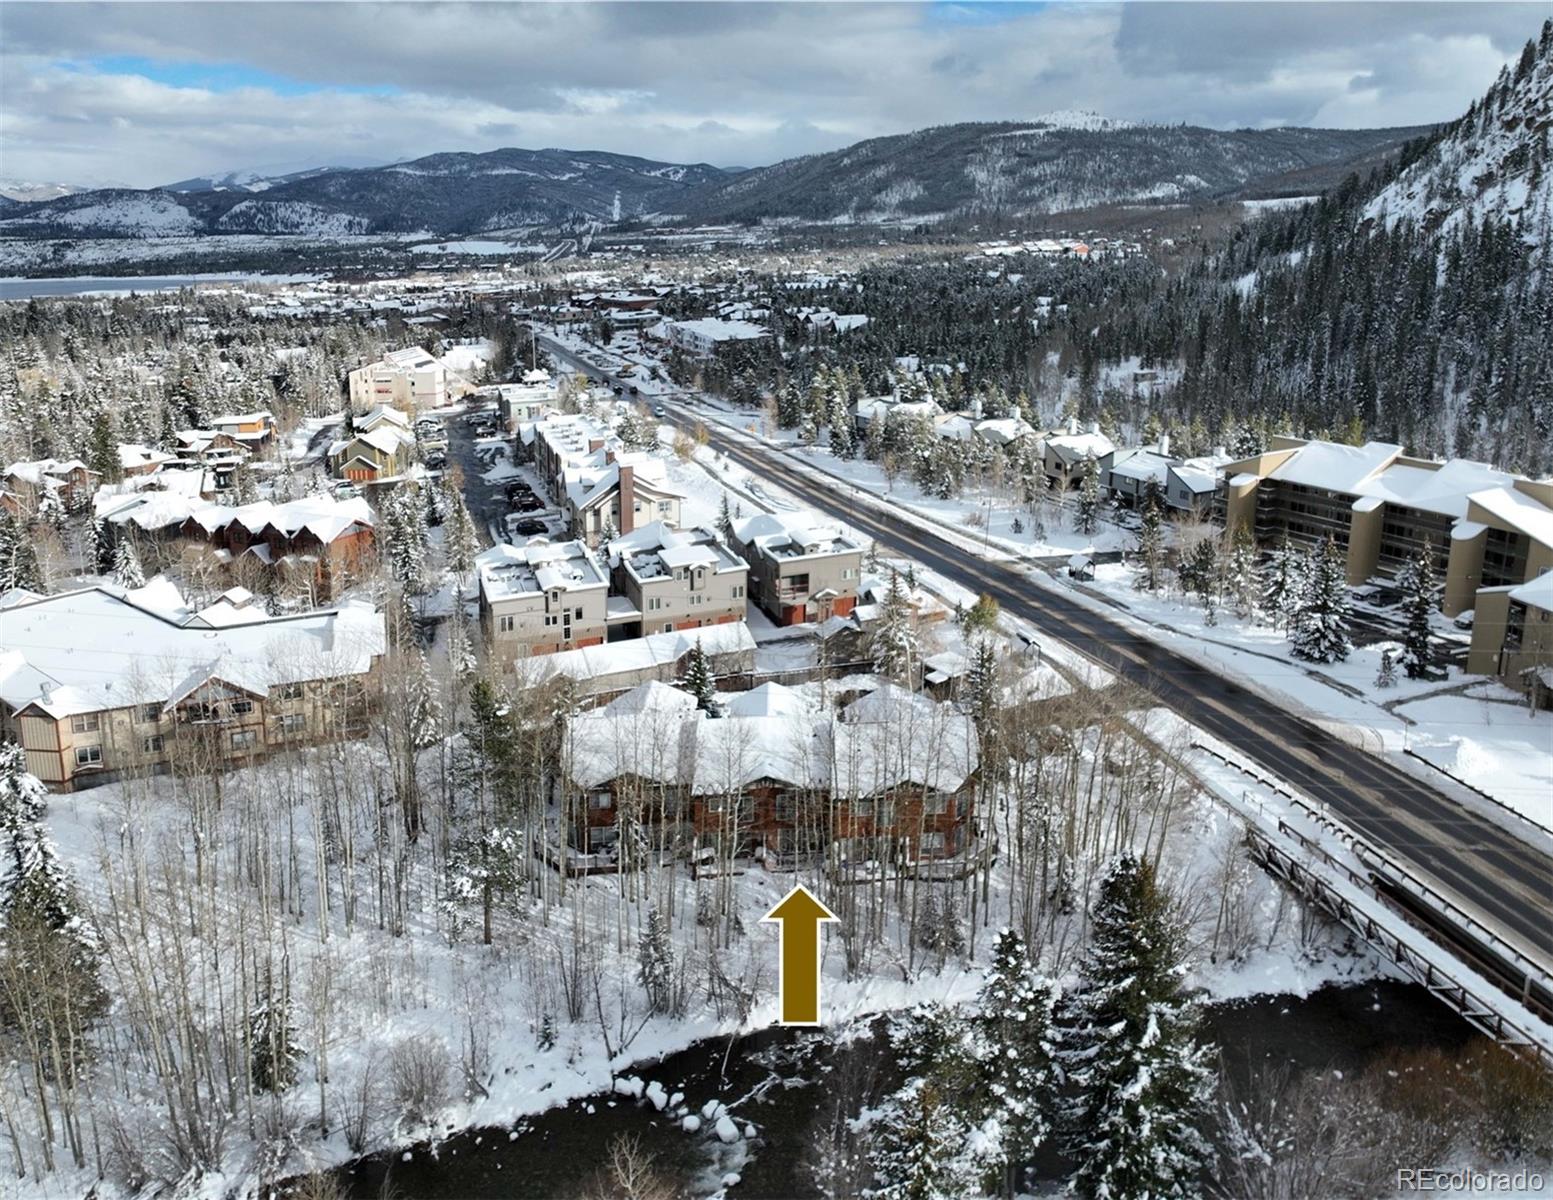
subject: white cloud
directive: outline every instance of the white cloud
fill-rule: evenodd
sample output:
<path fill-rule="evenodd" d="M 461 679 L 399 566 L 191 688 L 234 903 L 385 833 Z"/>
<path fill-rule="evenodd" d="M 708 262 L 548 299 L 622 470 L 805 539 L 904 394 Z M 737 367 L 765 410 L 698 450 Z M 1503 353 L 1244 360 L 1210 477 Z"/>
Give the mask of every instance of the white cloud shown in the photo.
<path fill-rule="evenodd" d="M 505 145 L 599 148 L 673 160 L 751 165 L 919 127 L 963 120 L 1024 119 L 1053 108 L 1087 107 L 1123 117 L 1227 126 L 1409 124 L 1447 119 L 1464 110 L 1550 10 L 1548 4 L 1062 4 L 993 21 L 948 24 L 911 4 L 356 5 L 352 4 L 59 5 L 0 3 L 0 145 L 7 175 L 76 180 L 121 179 L 143 186 L 256 163 L 406 158 L 441 150 L 483 150 Z M 110 56 L 134 56 L 160 63 L 232 64 L 323 89 L 397 86 L 399 94 L 171 86 L 129 73 L 65 67 Z"/>

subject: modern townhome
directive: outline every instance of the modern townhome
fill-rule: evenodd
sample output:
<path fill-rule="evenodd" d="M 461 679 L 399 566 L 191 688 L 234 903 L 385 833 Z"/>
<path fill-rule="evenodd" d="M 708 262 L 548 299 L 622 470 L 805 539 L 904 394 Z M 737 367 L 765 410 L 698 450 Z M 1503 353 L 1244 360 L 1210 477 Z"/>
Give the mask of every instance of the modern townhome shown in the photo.
<path fill-rule="evenodd" d="M 677 527 L 684 493 L 668 482 L 666 462 L 645 453 L 606 450 L 599 452 L 603 462 L 566 468 L 562 473 L 560 495 L 573 535 L 595 545 L 613 533 L 631 533 L 645 524 L 656 522 Z"/>
<path fill-rule="evenodd" d="M 748 564 L 724 545 L 713 530 L 702 528 L 679 531 L 660 519 L 620 537 L 607 545 L 611 576 L 610 638 L 681 631 L 744 620 L 747 608 Z"/>
<path fill-rule="evenodd" d="M 1104 480 L 1104 472 L 1109 469 L 1116 450 L 1114 443 L 1093 424 L 1087 432 L 1079 432 L 1077 421 L 1070 421 L 1068 432 L 1044 438 L 1044 470 L 1050 486 L 1059 491 L 1078 485 L 1090 471 L 1100 471 Z"/>
<path fill-rule="evenodd" d="M 260 453 L 275 437 L 274 417 L 267 409 L 249 412 L 223 415 L 212 419 L 209 423 L 210 430 L 229 436 L 255 454 Z"/>
<path fill-rule="evenodd" d="M 523 547 L 500 543 L 476 557 L 476 579 L 481 623 L 487 647 L 504 662 L 602 644 L 606 639 L 608 576 L 590 549 L 580 541 L 553 543 L 537 541 Z"/>
<path fill-rule="evenodd" d="M 462 379 L 447 369 L 442 362 L 421 347 L 411 347 L 386 354 L 383 359 L 351 371 L 348 376 L 349 397 L 354 411 L 364 412 L 376 406 L 387 405 L 413 412 L 443 406 L 469 389 Z"/>
<path fill-rule="evenodd" d="M 1312 545 L 1330 537 L 1346 554 L 1348 582 L 1357 585 L 1377 575 L 1390 577 L 1423 546 L 1432 550 L 1443 584 L 1442 609 L 1453 616 L 1473 608 L 1480 589 L 1518 586 L 1553 568 L 1553 481 L 1534 481 L 1470 460 L 1433 461 L 1405 456 L 1400 445 L 1372 442 L 1359 446 L 1276 436 L 1265 453 L 1222 466 L 1220 500 L 1226 526 L 1252 529 L 1259 543 L 1273 545 L 1285 537 L 1297 544 Z"/>
<path fill-rule="evenodd" d="M 331 472 L 335 477 L 362 483 L 378 482 L 403 475 L 410 468 L 416 441 L 409 428 L 409 419 L 404 412 L 391 406 L 379 405 L 355 420 L 353 431 L 332 443 L 327 454 Z"/>
<path fill-rule="evenodd" d="M 557 391 L 550 385 L 548 376 L 544 371 L 532 370 L 524 374 L 520 383 L 499 385 L 496 389 L 497 409 L 503 428 L 510 433 L 516 432 L 519 426 L 540 420 L 557 402 Z"/>
<path fill-rule="evenodd" d="M 356 735 L 363 727 L 385 638 L 383 617 L 364 602 L 292 617 L 271 617 L 239 588 L 204 610 L 190 612 L 171 585 L 158 581 L 131 594 L 102 586 L 46 596 L 12 592 L 0 598 L 0 735 L 22 744 L 29 771 L 55 790 L 69 790 L 134 774 L 180 769 L 214 770 L 285 748 Z"/>
<path fill-rule="evenodd" d="M 773 683 L 724 697 L 724 715 L 710 719 L 680 690 L 656 682 L 640 685 L 603 707 L 574 717 L 568 725 L 559 802 L 572 841 L 585 851 L 615 845 L 622 834 L 644 833 L 651 844 L 724 857 L 757 856 L 770 869 L 790 868 L 797 859 L 829 852 L 840 871 L 866 870 L 878 864 L 941 860 L 961 855 L 971 848 L 978 744 L 972 723 L 953 708 L 888 686 L 835 716 L 794 690 Z"/>
<path fill-rule="evenodd" d="M 748 586 L 752 597 L 773 621 L 781 625 L 792 625 L 848 615 L 856 605 L 863 555 L 862 548 L 810 510 L 787 513 L 754 515 L 734 525 L 734 547 L 750 566 Z"/>

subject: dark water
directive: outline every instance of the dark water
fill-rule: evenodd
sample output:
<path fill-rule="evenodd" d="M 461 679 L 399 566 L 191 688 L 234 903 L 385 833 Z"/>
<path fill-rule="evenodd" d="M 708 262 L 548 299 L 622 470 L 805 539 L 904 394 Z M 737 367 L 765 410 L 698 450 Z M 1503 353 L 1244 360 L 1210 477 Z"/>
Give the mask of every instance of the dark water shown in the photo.
<path fill-rule="evenodd" d="M 740 1125 L 754 1124 L 756 1138 L 724 1148 L 707 1126 L 694 1135 L 681 1131 L 679 1118 L 624 1096 L 599 1096 L 547 1112 L 523 1122 L 515 1139 L 507 1129 L 473 1130 L 431 1147 L 416 1146 L 408 1163 L 398 1151 L 359 1160 L 339 1176 L 348 1196 L 363 1200 L 390 1195 L 399 1200 L 460 1197 L 547 1200 L 586 1195 L 614 1137 L 634 1134 L 655 1157 L 654 1167 L 698 1196 L 714 1192 L 726 1172 L 741 1176 L 729 1195 L 761 1200 L 817 1195 L 805 1164 L 838 1105 L 850 1114 L 899 1082 L 882 1019 L 844 1045 L 835 1046 L 811 1031 L 772 1029 L 730 1042 L 704 1042 L 633 1072 L 646 1081 L 658 1080 L 669 1093 L 684 1091 L 686 1109 L 697 1114 L 708 1099 L 727 1102 Z M 1419 987 L 1392 983 L 1324 989 L 1305 999 L 1269 996 L 1210 1008 L 1205 1033 L 1220 1045 L 1226 1069 L 1236 1078 L 1263 1062 L 1288 1063 L 1298 1070 L 1358 1069 L 1387 1050 L 1460 1047 L 1474 1031 Z"/>

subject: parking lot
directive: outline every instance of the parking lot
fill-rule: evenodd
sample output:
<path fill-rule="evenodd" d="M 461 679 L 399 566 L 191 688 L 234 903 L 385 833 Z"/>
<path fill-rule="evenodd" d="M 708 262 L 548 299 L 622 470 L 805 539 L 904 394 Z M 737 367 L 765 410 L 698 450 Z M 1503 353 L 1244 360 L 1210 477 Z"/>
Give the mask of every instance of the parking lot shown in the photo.
<path fill-rule="evenodd" d="M 519 466 L 514 473 L 490 482 L 484 478 L 498 462 L 506 461 L 512 450 L 512 440 L 495 429 L 495 411 L 490 411 L 491 424 L 485 426 L 470 418 L 481 415 L 474 411 L 442 418 L 448 443 L 447 466 L 457 465 L 462 475 L 464 500 L 484 541 L 489 542 L 493 536 L 514 541 L 541 534 L 554 536 L 562 532 L 561 520 L 529 471 Z"/>

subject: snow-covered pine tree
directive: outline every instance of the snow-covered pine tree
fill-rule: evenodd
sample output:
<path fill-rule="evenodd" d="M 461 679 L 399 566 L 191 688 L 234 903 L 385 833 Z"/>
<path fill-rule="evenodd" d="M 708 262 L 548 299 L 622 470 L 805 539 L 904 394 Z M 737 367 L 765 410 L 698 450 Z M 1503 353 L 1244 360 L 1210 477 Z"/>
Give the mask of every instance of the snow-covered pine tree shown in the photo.
<path fill-rule="evenodd" d="M 699 710 L 714 718 L 722 716 L 722 707 L 717 697 L 716 683 L 709 660 L 698 639 L 688 654 L 685 675 L 679 684 L 680 688 L 694 696 Z"/>
<path fill-rule="evenodd" d="M 1101 502 L 1100 472 L 1098 462 L 1090 461 L 1080 484 L 1075 526 L 1078 532 L 1086 536 L 1092 536 L 1098 529 L 1100 516 Z"/>
<path fill-rule="evenodd" d="M 973 1193 L 984 1168 L 971 1149 L 971 1126 L 930 1078 L 913 1078 L 885 1101 L 870 1125 L 870 1162 L 877 1185 L 868 1194 L 878 1200 L 960 1200 Z"/>
<path fill-rule="evenodd" d="M 418 750 L 434 745 L 443 735 L 443 709 L 424 652 L 418 655 L 412 670 L 407 697 L 410 735 L 413 747 Z"/>
<path fill-rule="evenodd" d="M 1346 582 L 1346 569 L 1342 554 L 1329 537 L 1316 553 L 1291 629 L 1291 652 L 1294 656 L 1311 662 L 1328 663 L 1345 660 L 1352 649 L 1349 633 L 1350 602 Z"/>
<path fill-rule="evenodd" d="M 1022 937 L 1005 928 L 995 942 L 991 968 L 981 990 L 975 1024 L 982 1090 L 987 1100 L 983 1129 L 992 1134 L 996 1150 L 988 1152 L 998 1171 L 1001 1194 L 1011 1198 L 1020 1191 L 1022 1170 L 1054 1128 L 1062 1072 L 1057 1063 L 1057 1039 L 1053 1017 L 1058 995 L 1055 985 L 1035 975 Z"/>
<path fill-rule="evenodd" d="M 100 575 L 107 575 L 113 570 L 114 548 L 104 521 L 94 518 L 89 524 L 88 560 L 93 572 Z"/>
<path fill-rule="evenodd" d="M 1231 550 L 1225 565 L 1224 578 L 1225 591 L 1236 615 L 1247 619 L 1255 614 L 1258 596 L 1257 557 L 1254 541 L 1244 527 L 1239 527 L 1233 536 Z"/>
<path fill-rule="evenodd" d="M 966 673 L 959 700 L 960 708 L 973 722 L 978 732 L 984 739 L 990 733 L 999 702 L 997 660 L 990 640 L 983 638 L 978 640 L 972 652 L 970 665 Z"/>
<path fill-rule="evenodd" d="M 829 446 L 833 455 L 839 459 L 850 460 L 856 456 L 856 443 L 846 390 L 838 380 L 830 395 L 828 419 L 829 431 Z"/>
<path fill-rule="evenodd" d="M 479 547 L 478 535 L 472 517 L 456 487 L 448 486 L 447 513 L 444 523 L 443 543 L 446 566 L 462 584 L 472 570 Z"/>
<path fill-rule="evenodd" d="M 1260 571 L 1262 584 L 1261 601 L 1264 610 L 1278 629 L 1289 629 L 1304 591 L 1309 564 L 1307 555 L 1289 543 L 1286 536 L 1278 546 L 1270 552 Z"/>
<path fill-rule="evenodd" d="M 1395 659 L 1390 649 L 1386 649 L 1382 654 L 1381 660 L 1375 682 L 1375 686 L 1379 689 L 1388 689 L 1396 686 L 1397 678 Z"/>
<path fill-rule="evenodd" d="M 0 507 L 0 594 L 17 587 L 42 592 L 44 584 L 33 541 L 24 524 Z"/>
<path fill-rule="evenodd" d="M 1157 592 L 1163 580 L 1165 548 L 1163 503 L 1157 483 L 1150 479 L 1146 485 L 1142 502 L 1137 561 L 1134 583 L 1137 589 L 1152 593 Z"/>
<path fill-rule="evenodd" d="M 649 1011 L 655 1014 L 669 1013 L 674 1008 L 676 967 L 674 950 L 668 924 L 661 911 L 655 906 L 649 908 L 645 929 L 639 941 L 637 978 L 646 993 Z"/>
<path fill-rule="evenodd" d="M 1088 1200 L 1120 1200 L 1125 1197 L 1192 1197 L 1199 1194 L 1199 1173 L 1210 1149 L 1200 1127 L 1214 1090 L 1208 1048 L 1198 1043 L 1198 1007 L 1183 991 L 1182 933 L 1150 863 L 1129 851 L 1119 855 L 1104 869 L 1092 918 L 1092 940 L 1081 969 L 1081 986 L 1064 1012 L 1065 1036 L 1059 1058 L 1078 1089 L 1069 1113 L 1067 1150 L 1078 1165 L 1070 1186 Z"/>
<path fill-rule="evenodd" d="M 0 1027 L 26 1028 L 28 1038 L 60 1049 L 59 1068 L 73 1077 L 86 1060 L 85 1026 L 105 1010 L 108 1000 L 98 978 L 100 944 L 97 932 L 82 911 L 71 881 L 43 824 L 46 794 L 43 784 L 26 770 L 24 751 L 15 743 L 0 743 L 0 958 L 10 959 L 28 981 L 26 989 L 0 989 Z"/>
<path fill-rule="evenodd" d="M 128 536 L 121 536 L 115 547 L 112 571 L 113 582 L 125 589 L 137 589 L 145 586 L 145 575 L 132 541 Z"/>
<path fill-rule="evenodd" d="M 265 990 L 249 1014 L 248 1027 L 251 1075 L 253 1086 L 260 1091 L 283 1092 L 295 1082 L 298 1062 L 302 1055 L 291 1021 L 285 989 L 277 996 L 272 983 Z"/>
<path fill-rule="evenodd" d="M 880 673 L 901 682 L 909 682 L 913 662 L 917 655 L 917 639 L 911 611 L 900 575 L 892 569 L 878 624 L 872 635 L 872 649 L 874 662 Z"/>
<path fill-rule="evenodd" d="M 1403 595 L 1401 606 L 1404 622 L 1402 638 L 1401 666 L 1409 679 L 1426 677 L 1435 667 L 1434 641 L 1431 622 L 1437 603 L 1433 550 L 1426 545 L 1404 564 L 1396 578 L 1396 585 Z"/>
<path fill-rule="evenodd" d="M 442 525 L 448 514 L 444 489 L 441 479 L 434 480 L 428 479 L 422 486 L 424 509 L 424 520 L 428 528 L 436 528 Z"/>
<path fill-rule="evenodd" d="M 724 542 L 731 544 L 733 540 L 734 530 L 734 522 L 728 494 L 725 490 L 722 494 L 717 523 L 717 529 Z"/>

